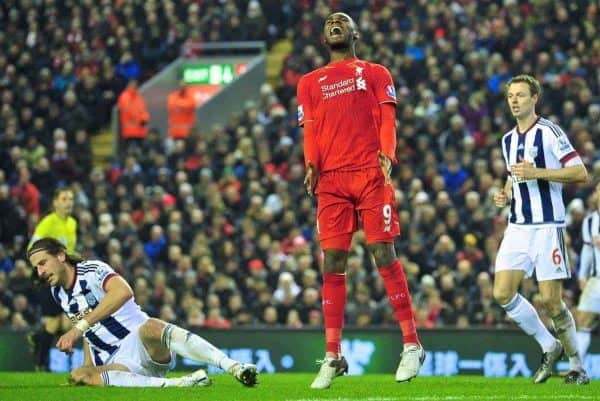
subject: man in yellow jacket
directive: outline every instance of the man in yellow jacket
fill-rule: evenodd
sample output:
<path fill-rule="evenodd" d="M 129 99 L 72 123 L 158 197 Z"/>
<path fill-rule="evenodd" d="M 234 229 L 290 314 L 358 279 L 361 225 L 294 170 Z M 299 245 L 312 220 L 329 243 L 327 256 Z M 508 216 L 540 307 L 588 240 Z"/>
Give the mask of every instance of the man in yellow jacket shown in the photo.
<path fill-rule="evenodd" d="M 38 240 L 45 237 L 51 237 L 57 239 L 64 244 L 69 252 L 75 252 L 77 240 L 77 221 L 71 215 L 74 202 L 74 193 L 69 187 L 63 187 L 56 190 L 54 194 L 52 203 L 53 211 L 45 216 L 37 225 L 28 247 Z M 47 370 L 49 362 L 49 352 L 56 335 L 66 332 L 71 328 L 71 323 L 53 299 L 49 289 L 42 287 L 37 294 L 42 316 L 40 329 L 28 337 L 34 348 L 34 357 L 37 370 Z"/>

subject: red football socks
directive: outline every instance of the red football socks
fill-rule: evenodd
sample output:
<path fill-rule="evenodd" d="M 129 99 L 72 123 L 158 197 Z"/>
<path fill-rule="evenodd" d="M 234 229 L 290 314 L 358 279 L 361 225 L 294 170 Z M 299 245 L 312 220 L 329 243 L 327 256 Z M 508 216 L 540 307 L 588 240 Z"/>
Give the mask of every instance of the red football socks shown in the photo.
<path fill-rule="evenodd" d="M 346 274 L 323 273 L 322 301 L 326 339 L 326 352 L 333 353 L 337 356 L 341 353 L 341 341 L 342 329 L 344 322 L 344 312 L 346 301 Z"/>
<path fill-rule="evenodd" d="M 389 266 L 378 269 L 383 278 L 390 303 L 394 311 L 402 332 L 404 344 L 420 344 L 417 334 L 413 309 L 412 308 L 411 299 L 403 267 L 398 259 Z"/>

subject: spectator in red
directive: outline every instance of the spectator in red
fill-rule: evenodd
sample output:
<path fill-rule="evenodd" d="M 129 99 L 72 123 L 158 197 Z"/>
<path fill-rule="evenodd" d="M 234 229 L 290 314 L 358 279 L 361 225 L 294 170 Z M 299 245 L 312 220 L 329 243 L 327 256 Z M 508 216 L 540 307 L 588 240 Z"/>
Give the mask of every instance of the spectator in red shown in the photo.
<path fill-rule="evenodd" d="M 477 246 L 478 242 L 476 237 L 471 233 L 469 233 L 464 236 L 464 246 L 462 251 L 457 252 L 456 257 L 457 262 L 464 260 L 468 260 L 471 264 L 477 273 L 485 269 L 485 257 L 483 252 Z"/>
<path fill-rule="evenodd" d="M 18 170 L 18 183 L 11 189 L 12 196 L 16 197 L 25 210 L 27 215 L 31 220 L 29 221 L 36 221 L 40 213 L 39 201 L 40 193 L 36 186 L 30 181 L 31 176 L 29 169 L 25 166 L 21 166 Z"/>

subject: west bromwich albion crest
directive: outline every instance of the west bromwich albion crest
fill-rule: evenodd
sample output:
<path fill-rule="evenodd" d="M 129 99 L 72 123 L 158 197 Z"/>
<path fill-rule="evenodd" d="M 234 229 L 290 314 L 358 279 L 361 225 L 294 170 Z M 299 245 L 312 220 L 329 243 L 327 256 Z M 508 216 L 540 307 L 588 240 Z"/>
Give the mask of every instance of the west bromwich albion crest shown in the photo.
<path fill-rule="evenodd" d="M 531 157 L 531 158 L 535 159 L 537 157 L 538 153 L 538 148 L 537 146 L 533 146 L 529 148 L 529 152 L 528 152 Z"/>

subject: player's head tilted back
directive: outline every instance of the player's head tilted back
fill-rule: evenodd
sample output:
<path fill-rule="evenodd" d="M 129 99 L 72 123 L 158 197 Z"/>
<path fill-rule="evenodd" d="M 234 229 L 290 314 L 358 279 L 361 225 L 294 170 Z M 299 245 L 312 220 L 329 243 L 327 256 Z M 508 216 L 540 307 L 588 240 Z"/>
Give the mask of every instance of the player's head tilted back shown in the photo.
<path fill-rule="evenodd" d="M 68 253 L 64 244 L 53 238 L 47 237 L 35 241 L 27 252 L 27 256 L 32 266 L 38 275 L 41 282 L 51 286 L 64 285 L 70 283 L 67 279 L 69 276 L 68 270 L 69 266 L 73 266 L 82 261 L 79 257 Z"/>
<path fill-rule="evenodd" d="M 358 31 L 358 27 L 354 20 L 348 15 L 341 12 L 331 14 L 325 21 L 324 32 L 325 44 L 331 52 L 350 52 L 353 56 L 355 53 L 355 44 L 360 38 L 360 34 Z"/>
<path fill-rule="evenodd" d="M 537 79 L 529 75 L 522 74 L 514 77 L 506 83 L 506 94 L 508 103 L 512 114 L 518 120 L 525 119 L 534 114 L 535 114 L 535 107 L 541 94 L 541 87 Z"/>

